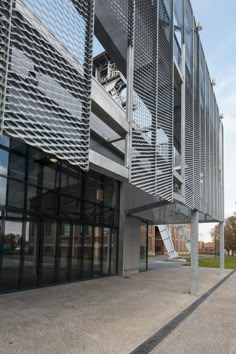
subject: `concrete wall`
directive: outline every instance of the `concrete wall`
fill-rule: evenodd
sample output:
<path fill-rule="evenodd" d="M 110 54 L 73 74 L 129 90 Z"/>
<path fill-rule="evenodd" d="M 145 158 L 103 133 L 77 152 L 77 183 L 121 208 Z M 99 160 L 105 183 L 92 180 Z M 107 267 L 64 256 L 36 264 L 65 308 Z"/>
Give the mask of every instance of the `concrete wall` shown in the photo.
<path fill-rule="evenodd" d="M 128 275 L 135 274 L 139 272 L 140 254 L 140 241 L 141 223 L 138 219 L 130 217 L 126 217 L 125 223 L 125 227 L 124 250 L 124 275 Z"/>
<path fill-rule="evenodd" d="M 120 186 L 120 212 L 119 235 L 119 268 L 119 275 L 124 276 L 134 274 L 139 272 L 140 252 L 140 243 L 141 227 L 141 223 L 139 219 L 132 217 L 126 215 L 127 207 L 127 200 L 128 196 L 127 191 L 128 183 L 123 182 Z"/>

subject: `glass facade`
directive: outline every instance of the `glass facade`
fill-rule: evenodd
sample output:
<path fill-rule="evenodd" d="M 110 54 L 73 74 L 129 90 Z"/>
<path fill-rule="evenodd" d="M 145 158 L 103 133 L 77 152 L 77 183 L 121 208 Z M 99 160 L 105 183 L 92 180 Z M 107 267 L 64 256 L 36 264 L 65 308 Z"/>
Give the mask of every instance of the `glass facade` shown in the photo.
<path fill-rule="evenodd" d="M 18 140 L 3 136 L 0 140 L 0 292 L 48 285 L 53 283 L 73 281 L 117 274 L 119 209 L 119 183 L 113 179 L 93 171 L 86 173 L 82 172 L 80 168 L 58 160 L 50 155 L 25 144 Z"/>

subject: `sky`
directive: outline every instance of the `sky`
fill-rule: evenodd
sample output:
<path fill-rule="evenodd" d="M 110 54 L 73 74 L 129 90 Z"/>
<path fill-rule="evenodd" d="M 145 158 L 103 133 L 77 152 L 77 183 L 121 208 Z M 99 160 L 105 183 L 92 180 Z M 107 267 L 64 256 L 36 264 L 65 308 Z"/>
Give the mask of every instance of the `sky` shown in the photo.
<path fill-rule="evenodd" d="M 231 216 L 236 210 L 236 115 L 236 23 L 235 19 L 236 11 L 236 0 L 228 0 L 224 2 L 220 0 L 191 0 L 196 21 L 201 21 L 203 24 L 203 29 L 200 33 L 200 35 L 209 69 L 211 78 L 216 80 L 215 92 L 219 107 L 220 113 L 224 113 L 224 121 L 223 119 L 225 138 L 225 217 Z M 200 225 L 200 239 L 206 242 L 209 238 L 209 230 L 213 224 L 208 225 Z"/>

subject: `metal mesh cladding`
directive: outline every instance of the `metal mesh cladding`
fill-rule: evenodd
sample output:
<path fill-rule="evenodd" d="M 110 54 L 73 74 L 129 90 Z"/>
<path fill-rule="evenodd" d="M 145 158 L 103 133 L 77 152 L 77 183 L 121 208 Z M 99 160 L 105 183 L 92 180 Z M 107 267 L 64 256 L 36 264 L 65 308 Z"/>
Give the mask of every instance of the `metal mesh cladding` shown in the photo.
<path fill-rule="evenodd" d="M 206 110 L 207 112 L 206 103 L 206 76 L 205 69 L 206 71 L 204 53 L 201 44 L 199 46 L 199 64 L 200 86 L 199 85 L 200 92 L 199 98 L 200 110 L 200 145 L 201 149 L 200 154 L 200 210 L 206 213 L 206 202 L 205 198 L 206 192 L 206 171 L 207 167 L 206 162 L 206 147 L 207 143 L 206 136 Z"/>
<path fill-rule="evenodd" d="M 27 143 L 36 146 L 49 153 L 78 165 L 83 169 L 88 170 L 89 137 L 90 97 L 91 85 L 94 0 L 0 0 L 0 20 L 1 66 L 5 70 L 1 70 L 1 85 L 6 87 L 6 91 L 1 90 L 3 104 L 1 114 L 1 128 L 14 137 L 21 138 Z"/>
<path fill-rule="evenodd" d="M 173 135 L 173 95 L 174 91 L 173 78 L 173 4 L 172 0 L 147 2 L 140 0 L 136 0 L 135 16 L 134 59 L 134 96 L 131 160 L 131 183 L 151 194 L 172 201 L 173 195 L 172 155 Z"/>
<path fill-rule="evenodd" d="M 193 78 L 194 76 L 194 80 L 193 91 L 194 89 L 193 98 L 193 106 L 194 112 L 193 116 L 194 136 L 194 148 L 193 152 L 194 156 L 193 182 L 194 186 L 194 206 L 197 210 L 201 210 L 200 201 L 200 184 L 201 174 L 200 170 L 201 158 L 201 143 L 200 138 L 202 131 L 201 131 L 200 108 L 199 101 L 200 79 L 199 74 L 200 70 L 199 63 L 199 38 L 198 31 L 195 30 L 196 27 L 195 20 L 193 26 L 194 26 L 193 49 L 193 54 L 194 68 L 193 66 L 194 73 Z"/>
<path fill-rule="evenodd" d="M 194 20 L 192 10 L 190 3 L 186 0 L 185 7 L 185 35 L 186 57 L 185 73 L 186 79 L 185 97 L 186 101 L 186 105 L 185 110 L 186 114 L 185 123 L 185 157 L 186 161 L 185 168 L 185 202 L 189 207 L 193 208 L 194 204 L 194 186 L 193 182 L 194 178 L 193 172 L 194 168 L 194 152 L 193 148 L 194 140 L 194 131 L 193 90 L 194 85 L 193 56 L 193 22 Z"/>
<path fill-rule="evenodd" d="M 171 201 L 173 194 L 172 149 L 173 145 L 173 55 L 181 68 L 181 44 L 184 40 L 186 50 L 185 63 L 185 201 L 186 205 L 218 220 L 222 219 L 223 211 L 223 190 L 222 177 L 219 172 L 221 164 L 220 151 L 222 147 L 219 137 L 220 128 L 219 123 L 219 113 L 203 51 L 200 41 L 190 1 L 186 0 L 164 1 L 153 1 L 135 0 L 134 50 L 134 77 L 133 110 L 131 141 L 131 183 L 151 194 Z M 115 1 L 109 0 L 111 9 L 125 31 L 130 30 L 128 4 L 133 3 L 122 0 Z"/>
<path fill-rule="evenodd" d="M 219 111 L 204 55 L 192 11 L 190 1 L 186 0 L 185 7 L 185 33 L 186 55 L 186 123 L 185 127 L 186 131 L 185 158 L 186 160 L 185 169 L 185 203 L 192 208 L 196 209 L 203 213 L 207 214 L 217 220 L 222 220 L 223 210 L 223 185 L 220 172 L 221 167 L 220 154 L 222 147 L 222 139 L 219 138 L 220 132 Z"/>
<path fill-rule="evenodd" d="M 122 29 L 126 32 L 128 31 L 129 22 L 128 17 L 128 9 L 129 3 L 133 2 L 133 0 L 115 0 L 117 1 L 112 0 L 108 0 L 108 5 L 111 11 L 114 15 L 114 17 L 118 20 L 120 24 Z"/>
<path fill-rule="evenodd" d="M 181 67 L 181 52 L 182 48 L 181 47 L 183 42 L 184 26 L 184 0 L 175 0 L 174 3 L 174 56 L 179 67 Z"/>

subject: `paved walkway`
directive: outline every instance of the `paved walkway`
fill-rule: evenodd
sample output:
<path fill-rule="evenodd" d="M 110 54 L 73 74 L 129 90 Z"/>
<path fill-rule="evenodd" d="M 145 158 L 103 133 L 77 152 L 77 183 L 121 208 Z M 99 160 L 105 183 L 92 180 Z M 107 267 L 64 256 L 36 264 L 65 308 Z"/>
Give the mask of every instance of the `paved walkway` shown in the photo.
<path fill-rule="evenodd" d="M 235 273 L 207 299 L 203 302 L 201 306 L 197 309 L 164 340 L 150 353 L 167 354 L 165 353 L 180 354 L 235 354 L 236 352 L 236 273 Z"/>
<path fill-rule="evenodd" d="M 97 354 L 101 353 L 110 354 L 114 353 L 125 354 L 129 353 L 189 305 L 197 299 L 188 293 L 189 287 L 189 267 L 173 267 L 139 274 L 130 278 L 113 277 L 22 292 L 0 296 L 0 353 L 59 354 L 82 353 Z M 235 305 L 231 296 L 226 309 L 226 318 L 222 319 L 214 311 L 207 320 L 207 308 L 203 311 L 200 325 L 196 319 L 194 323 L 195 329 L 188 328 L 191 337 L 188 341 L 196 341 L 198 331 L 201 331 L 201 340 L 206 341 L 205 337 L 212 331 L 212 326 L 216 326 L 223 321 L 224 326 L 232 322 L 235 317 Z M 208 269 L 200 268 L 200 294 L 204 293 L 222 279 L 216 269 Z M 224 299 L 230 289 L 228 282 L 232 283 L 234 277 L 219 289 L 221 298 L 217 310 L 224 311 Z M 177 343 L 170 342 L 176 353 L 184 352 L 184 329 L 180 336 L 177 328 Z M 159 345 L 163 353 L 170 353 L 168 341 L 176 334 L 172 332 L 169 338 Z M 228 315 L 229 307 L 231 307 L 231 320 Z M 160 349 L 155 349 L 158 354 Z M 186 353 L 192 353 L 189 349 Z M 203 352 L 197 350 L 198 354 Z M 234 284 L 234 294 L 236 289 Z M 220 328 L 217 333 L 221 333 Z"/>

